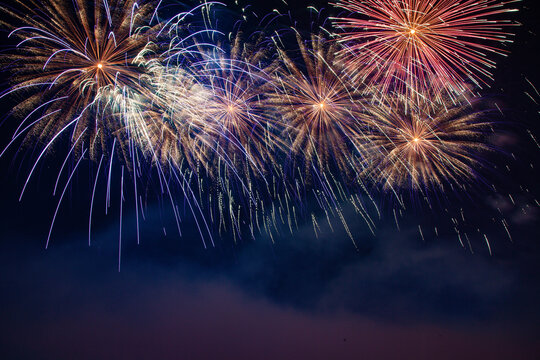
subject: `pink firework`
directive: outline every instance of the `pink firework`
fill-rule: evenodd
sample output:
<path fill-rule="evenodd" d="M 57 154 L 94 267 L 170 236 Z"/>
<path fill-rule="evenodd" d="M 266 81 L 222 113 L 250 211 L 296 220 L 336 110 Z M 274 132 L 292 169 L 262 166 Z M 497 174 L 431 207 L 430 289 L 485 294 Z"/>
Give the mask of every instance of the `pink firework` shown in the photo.
<path fill-rule="evenodd" d="M 506 14 L 517 10 L 507 6 L 520 0 L 515 0 L 503 2 L 495 0 L 340 0 L 334 5 L 352 13 L 351 17 L 335 18 L 334 21 L 338 28 L 344 31 L 338 38 L 345 46 L 342 54 L 361 80 L 380 85 L 383 92 L 388 90 L 405 91 L 420 91 L 428 87 L 449 90 L 463 90 L 463 83 L 471 82 L 478 86 L 482 86 L 492 79 L 492 71 L 495 67 L 495 62 L 487 56 L 493 54 L 506 55 L 508 51 L 501 48 L 505 43 L 512 42 L 510 33 L 504 30 L 517 24 L 500 18 Z"/>

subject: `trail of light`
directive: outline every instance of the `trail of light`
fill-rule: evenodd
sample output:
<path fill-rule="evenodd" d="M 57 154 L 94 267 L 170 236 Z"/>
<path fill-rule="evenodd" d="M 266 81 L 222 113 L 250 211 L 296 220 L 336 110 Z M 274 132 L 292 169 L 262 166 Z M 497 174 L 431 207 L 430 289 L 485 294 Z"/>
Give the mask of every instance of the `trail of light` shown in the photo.
<path fill-rule="evenodd" d="M 19 136 L 19 131 L 20 129 L 27 120 L 36 112 L 42 108 L 54 102 L 64 100 L 68 98 L 67 96 L 63 96 L 65 97 L 56 98 L 46 102 L 37 107 L 24 118 L 19 125 L 15 131 L 13 136 L 12 139 L 14 139 Z M 31 126 L 27 126 L 22 132 L 25 132 Z M 35 124 L 37 122 L 33 122 L 31 125 Z M 53 112 L 54 113 L 58 111 L 60 110 Z"/>
<path fill-rule="evenodd" d="M 118 272 L 122 271 L 121 270 L 121 263 L 122 241 L 122 215 L 124 196 L 123 197 L 124 185 L 124 166 L 122 166 L 121 173 L 121 182 L 120 203 L 119 224 L 119 240 L 118 261 Z"/>
<path fill-rule="evenodd" d="M 51 235 L 56 218 L 61 204 L 66 191 L 70 183 L 72 178 L 76 171 L 80 163 L 83 159 L 85 154 L 86 154 L 86 149 L 85 149 L 76 164 L 69 177 L 63 190 L 57 205 L 50 228 L 45 248 L 47 249 L 49 245 Z"/>
<path fill-rule="evenodd" d="M 40 121 L 48 117 L 53 115 L 62 110 L 57 110 L 55 111 L 47 114 L 34 121 L 34 122 L 30 124 L 13 138 L 7 145 L 4 149 L 0 154 L 0 159 L 8 149 L 17 139 L 17 138 L 29 129 L 34 125 Z"/>
<path fill-rule="evenodd" d="M 76 140 L 72 145 L 70 150 L 66 156 L 64 161 L 58 174 L 56 182 L 54 188 L 53 192 L 53 196 L 55 196 L 61 175 L 63 172 L 65 166 L 76 145 L 79 141 L 84 133 L 85 133 L 87 129 L 84 129 L 80 134 Z"/>
<path fill-rule="evenodd" d="M 94 184 L 91 198 L 90 211 L 89 217 L 88 236 L 88 246 L 91 246 L 91 236 L 92 218 L 94 203 L 95 198 L 95 194 L 99 177 L 100 170 L 104 159 L 104 155 L 102 155 L 100 160 L 99 163 Z"/>
<path fill-rule="evenodd" d="M 21 201 L 26 188 L 31 177 L 40 160 L 48 149 L 56 139 L 57 138 L 69 127 L 77 121 L 78 119 L 76 118 L 69 123 L 59 131 L 45 147 L 40 154 L 35 162 L 25 183 L 22 190 L 21 194 L 19 198 L 19 201 Z"/>
<path fill-rule="evenodd" d="M 204 222 L 205 226 L 210 238 L 212 246 L 215 247 L 215 245 L 210 229 L 206 220 L 203 212 L 196 198 L 196 197 L 188 183 L 184 175 L 180 172 L 181 177 L 182 175 L 182 181 L 178 176 L 178 174 L 174 167 L 172 167 L 172 171 L 181 187 L 183 192 L 187 200 L 187 196 L 186 187 L 189 191 L 189 194 L 195 203 L 200 214 Z M 207 247 L 201 228 L 197 219 L 197 216 L 191 204 L 191 201 L 188 200 L 187 202 L 193 215 L 196 222 L 197 227 L 201 236 L 205 250 Z M 183 185 L 185 182 L 186 186 Z"/>

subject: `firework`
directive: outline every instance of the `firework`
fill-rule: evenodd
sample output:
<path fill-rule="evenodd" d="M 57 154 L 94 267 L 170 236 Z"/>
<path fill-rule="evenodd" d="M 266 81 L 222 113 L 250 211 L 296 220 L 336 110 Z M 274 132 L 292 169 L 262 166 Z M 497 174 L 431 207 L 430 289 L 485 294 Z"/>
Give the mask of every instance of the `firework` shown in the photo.
<path fill-rule="evenodd" d="M 23 188 L 23 194 L 40 161 L 56 141 L 70 146 L 53 189 L 59 198 L 50 229 L 48 243 L 61 203 L 83 162 L 88 156 L 98 163 L 91 196 L 89 226 L 90 231 L 99 178 L 106 177 L 106 213 L 111 205 L 112 178 L 120 174 L 120 227 L 128 177 L 132 177 L 137 233 L 144 195 L 155 184 L 159 198 L 168 198 L 180 234 L 180 219 L 189 211 L 205 245 L 214 245 L 215 230 L 232 234 L 236 242 L 248 231 L 253 239 L 257 230 L 271 237 L 283 227 L 298 227 L 298 219 L 311 219 L 316 234 L 322 229 L 318 214 L 323 215 L 332 229 L 332 218 L 339 219 L 350 238 L 354 240 L 345 216 L 350 203 L 374 234 L 375 226 L 370 208 L 381 214 L 366 185 L 368 181 L 394 191 L 457 188 L 465 190 L 483 163 L 481 156 L 489 147 L 484 141 L 484 131 L 491 126 L 470 96 L 472 88 L 486 83 L 495 64 L 488 55 L 507 53 L 500 47 L 511 39 L 505 29 L 513 23 L 500 20 L 514 1 L 500 3 L 494 0 L 421 1 L 417 0 L 337 0 L 337 6 L 355 14 L 334 21 L 345 33 L 329 40 L 318 34 L 305 39 L 296 31 L 294 50 L 284 48 L 290 39 L 278 32 L 271 40 L 264 35 L 265 28 L 245 41 L 236 21 L 234 31 L 225 35 L 213 27 L 213 3 L 205 3 L 153 26 L 158 11 L 150 4 L 140 4 L 135 0 L 100 0 L 94 3 L 81 0 L 14 1 L 16 10 L 2 7 L 5 17 L 0 24 L 10 28 L 10 37 L 20 40 L 16 50 L 0 58 L 1 63 L 11 72 L 11 86 L 0 97 L 13 94 L 23 99 L 11 111 L 17 116 L 16 131 L 6 149 L 22 138 L 39 152 Z M 138 189 L 145 175 L 147 189 Z M 124 160 L 115 172 L 117 156 Z"/>
<path fill-rule="evenodd" d="M 283 117 L 286 126 L 285 135 L 292 140 L 291 152 L 294 156 L 303 158 L 307 168 L 313 164 L 322 169 L 328 167 L 330 163 L 337 165 L 342 170 L 348 169 L 351 156 L 355 153 L 355 139 L 359 137 L 360 125 L 363 118 L 360 91 L 352 85 L 350 77 L 342 63 L 334 55 L 338 48 L 336 44 L 330 44 L 320 37 L 314 35 L 309 43 L 305 43 L 298 34 L 297 40 L 305 67 L 299 67 L 283 50 L 278 51 L 283 64 L 281 71 L 277 72 L 275 82 L 279 89 L 271 95 L 271 102 Z"/>
<path fill-rule="evenodd" d="M 268 51 L 260 39 L 252 44 L 242 41 L 242 34 L 236 34 L 229 46 L 221 44 L 211 49 L 201 50 L 202 60 L 195 63 L 192 68 L 194 76 L 205 89 L 212 94 L 203 107 L 204 128 L 208 160 L 217 155 L 218 159 L 228 158 L 232 164 L 245 163 L 259 172 L 264 170 L 272 161 L 275 150 L 282 143 L 276 135 L 276 122 L 267 108 L 267 93 L 272 87 L 270 74 L 275 68 L 275 63 L 267 59 Z"/>
<path fill-rule="evenodd" d="M 358 78 L 379 84 L 384 92 L 390 89 L 401 91 L 418 91 L 431 88 L 438 90 L 447 88 L 453 91 L 462 91 L 464 82 L 470 81 L 478 86 L 487 83 L 486 79 L 492 79 L 491 73 L 496 63 L 487 56 L 491 53 L 504 55 L 508 52 L 501 47 L 510 41 L 511 34 L 504 30 L 515 24 L 509 21 L 498 19 L 517 9 L 507 9 L 507 5 L 518 1 L 478 0 L 381 0 L 340 0 L 334 5 L 352 13 L 352 17 L 338 18 L 334 19 L 335 25 L 344 32 L 338 36 L 339 42 L 346 45 L 346 49 L 341 52 L 350 67 L 356 70 Z"/>
<path fill-rule="evenodd" d="M 272 150 L 277 142 L 273 138 L 271 118 L 263 112 L 264 88 L 269 79 L 264 70 L 259 67 L 262 50 L 254 52 L 237 37 L 229 50 L 224 45 L 196 45 L 187 56 L 180 56 L 174 48 L 174 61 L 169 57 L 170 51 L 148 60 L 141 59 L 140 64 L 145 68 L 144 83 L 152 89 L 150 98 L 130 108 L 137 109 L 130 116 L 144 119 L 145 126 L 140 128 L 145 130 L 143 145 L 143 150 L 153 158 L 158 166 L 166 165 L 172 174 L 184 171 L 191 180 L 184 185 L 199 195 L 196 201 L 204 205 L 205 213 L 211 221 L 217 224 L 220 230 L 231 230 L 234 235 L 240 236 L 241 219 L 252 219 L 255 211 L 255 199 L 258 188 L 248 179 L 252 173 L 263 177 L 263 171 L 272 159 Z M 252 233 L 255 225 L 248 221 Z"/>
<path fill-rule="evenodd" d="M 182 163 L 187 163 L 192 169 L 196 168 L 197 163 L 204 161 L 204 155 L 201 148 L 205 138 L 203 110 L 205 105 L 212 94 L 200 86 L 193 77 L 182 67 L 163 65 L 159 60 L 153 59 L 149 60 L 139 57 L 136 62 L 145 69 L 145 74 L 140 77 L 142 81 L 148 89 L 147 93 L 143 96 L 133 99 L 123 107 L 126 111 L 119 111 L 120 116 L 125 119 L 128 125 L 139 124 L 130 128 L 130 135 L 137 140 L 140 150 L 157 164 L 174 166 L 180 168 Z"/>
<path fill-rule="evenodd" d="M 448 184 L 462 186 L 475 177 L 481 164 L 480 155 L 489 148 L 485 141 L 485 129 L 490 124 L 484 118 L 486 111 L 475 110 L 473 105 L 463 96 L 458 102 L 446 95 L 444 104 L 433 102 L 427 98 L 415 99 L 395 95 L 388 97 L 384 103 L 379 103 L 371 108 L 372 123 L 364 130 L 366 155 L 364 159 L 370 163 L 367 171 L 374 181 L 381 184 L 387 189 L 398 189 L 402 187 L 421 188 L 442 188 Z"/>
<path fill-rule="evenodd" d="M 103 0 L 95 3 L 81 0 L 69 0 L 25 1 L 17 0 L 15 6 L 19 11 L 3 8 L 8 17 L 20 27 L 2 23 L 13 29 L 10 36 L 19 39 L 16 53 L 1 60 L 13 74 L 11 80 L 16 84 L 7 92 L 23 94 L 24 100 L 12 110 L 16 114 L 28 114 L 17 130 L 23 129 L 35 117 L 27 137 L 28 142 L 35 143 L 37 138 L 50 144 L 61 133 L 71 127 L 72 139 L 78 139 L 80 134 L 84 134 L 79 144 L 90 145 L 90 154 L 95 158 L 102 144 L 108 143 L 122 124 L 108 118 L 103 108 L 120 94 L 126 95 L 136 92 L 146 92 L 139 82 L 140 70 L 132 61 L 147 45 L 149 36 L 157 27 L 151 28 L 146 26 L 154 7 L 150 4 L 139 6 L 136 0 Z"/>

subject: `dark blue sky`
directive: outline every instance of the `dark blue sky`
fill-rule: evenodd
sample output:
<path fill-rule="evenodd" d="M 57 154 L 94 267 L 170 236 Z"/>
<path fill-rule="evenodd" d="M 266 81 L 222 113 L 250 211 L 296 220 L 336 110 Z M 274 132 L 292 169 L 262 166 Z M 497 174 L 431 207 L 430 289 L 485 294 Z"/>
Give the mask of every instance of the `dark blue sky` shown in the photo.
<path fill-rule="evenodd" d="M 43 251 L 43 235 L 36 229 L 22 226 L 17 219 L 38 216 L 42 211 L 22 205 L 23 210 L 3 214 L 3 232 L 0 251 L 2 339 L 0 343 L 7 358 L 19 359 L 176 358 L 203 359 L 217 357 L 272 358 L 355 359 L 360 357 L 390 359 L 406 354 L 418 359 L 441 358 L 535 359 L 540 349 L 537 341 L 539 313 L 539 248 L 525 233 L 536 228 L 530 223 L 517 235 L 520 246 L 512 244 L 508 253 L 501 248 L 493 258 L 481 253 L 473 255 L 462 249 L 456 239 L 441 238 L 426 242 L 420 241 L 416 228 L 406 226 L 399 233 L 383 223 L 377 237 L 360 236 L 361 251 L 356 253 L 344 233 L 329 233 L 318 239 L 313 238 L 310 226 L 301 229 L 294 238 L 280 237 L 273 246 L 264 237 L 246 245 L 203 250 L 195 233 L 188 233 L 181 239 L 175 236 L 164 237 L 159 230 L 160 219 L 150 219 L 143 228 L 143 245 L 127 245 L 123 255 L 123 271 L 116 272 L 118 226 L 114 221 L 96 231 L 94 245 L 89 249 L 85 232 L 58 232 L 54 245 Z M 133 240 L 133 216 L 127 215 L 125 239 Z M 361 225 L 351 228 L 357 235 L 365 231 Z M 174 227 L 171 218 L 163 220 Z"/>
<path fill-rule="evenodd" d="M 84 173 L 78 177 L 60 213 L 48 251 L 44 246 L 55 205 L 48 166 L 43 166 L 21 204 L 17 199 L 27 169 L 5 157 L 0 163 L 0 359 L 208 359 L 212 358 L 289 359 L 536 359 L 540 358 L 540 274 L 539 211 L 534 202 L 540 191 L 537 171 L 539 150 L 527 134 L 526 128 L 538 136 L 539 108 L 523 93 L 530 90 L 524 77 L 540 87 L 540 76 L 534 55 L 538 45 L 536 13 L 528 0 L 518 18 L 523 23 L 509 59 L 501 59 L 494 87 L 485 92 L 505 108 L 506 133 L 497 140 L 506 150 L 495 163 L 510 165 L 510 174 L 501 167 L 492 170 L 500 191 L 494 194 L 484 189 L 459 199 L 443 200 L 441 206 L 431 210 L 412 203 L 397 232 L 391 212 L 390 200 L 381 195 L 382 220 L 377 220 L 376 237 L 349 211 L 346 217 L 358 244 L 357 250 L 342 229 L 323 226 L 319 237 L 314 236 L 311 222 L 306 221 L 293 236 L 285 231 L 273 242 L 266 236 L 236 244 L 227 236 L 217 242 L 217 248 L 204 249 L 192 221 L 185 217 L 182 238 L 177 235 L 172 213 L 156 199 L 147 210 L 148 217 L 141 229 L 141 245 L 136 245 L 134 210 L 128 207 L 124 215 L 122 273 L 117 273 L 118 239 L 118 209 L 113 207 L 111 216 L 97 215 L 92 247 L 87 247 L 88 186 Z M 482 229 L 472 239 L 473 255 L 448 229 L 447 207 L 451 213 L 463 207 L 471 230 Z M 513 242 L 493 219 L 499 206 L 508 220 Z M 504 194 L 520 192 L 520 185 L 531 190 L 516 197 L 513 204 Z M 488 235 L 494 252 L 489 256 L 482 234 Z M 0 128 L 4 140 L 12 130 L 9 124 Z M 418 225 L 424 230 L 424 240 L 419 236 Z"/>

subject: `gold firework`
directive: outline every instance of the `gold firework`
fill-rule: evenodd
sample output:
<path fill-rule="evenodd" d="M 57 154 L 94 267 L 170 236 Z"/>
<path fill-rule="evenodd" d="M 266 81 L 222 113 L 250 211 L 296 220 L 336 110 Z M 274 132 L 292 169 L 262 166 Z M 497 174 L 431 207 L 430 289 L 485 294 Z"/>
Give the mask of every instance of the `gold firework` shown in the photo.
<path fill-rule="evenodd" d="M 460 185 L 476 176 L 477 167 L 480 163 L 480 153 L 488 148 L 484 141 L 484 129 L 490 124 L 482 119 L 484 112 L 475 110 L 472 104 L 462 96 L 458 101 L 446 97 L 445 103 L 433 102 L 426 98 L 414 99 L 393 95 L 386 98 L 384 102 L 378 103 L 371 108 L 370 113 L 372 120 L 364 132 L 365 140 L 365 159 L 368 163 L 367 172 L 375 181 L 382 184 L 384 188 L 393 189 L 404 187 L 421 188 L 437 187 L 441 188 L 446 184 Z"/>
<path fill-rule="evenodd" d="M 3 57 L 2 61 L 13 73 L 12 80 L 14 84 L 10 92 L 24 93 L 25 99 L 14 109 L 14 113 L 31 114 L 38 118 L 26 140 L 33 142 L 34 136 L 47 142 L 71 126 L 73 140 L 84 134 L 82 143 L 97 145 L 91 147 L 91 153 L 95 156 L 98 143 L 104 142 L 123 125 L 109 118 L 103 110 L 116 97 L 109 91 L 117 87 L 124 94 L 145 90 L 139 83 L 140 71 L 133 61 L 137 54 L 147 46 L 148 35 L 154 30 L 146 25 L 154 7 L 149 4 L 139 6 L 135 0 L 103 0 L 95 3 L 82 0 L 16 0 L 15 9 L 2 9 L 12 21 L 1 24 L 13 29 L 10 35 L 20 40 L 15 54 Z M 16 23 L 21 27 L 15 27 L 9 23 Z"/>
<path fill-rule="evenodd" d="M 336 44 L 330 44 L 319 36 L 312 36 L 310 44 L 306 44 L 301 37 L 297 35 L 298 46 L 305 66 L 300 68 L 283 50 L 278 50 L 283 66 L 275 75 L 275 80 L 278 90 L 271 95 L 270 103 L 276 107 L 284 118 L 286 136 L 290 138 L 292 143 L 291 149 L 293 156 L 304 159 L 306 168 L 313 164 L 322 169 L 327 167 L 332 162 L 342 170 L 349 169 L 350 161 L 357 145 L 355 139 L 359 138 L 360 125 L 365 118 L 362 114 L 362 99 L 357 88 L 353 87 L 345 67 L 335 55 L 338 49 Z"/>

